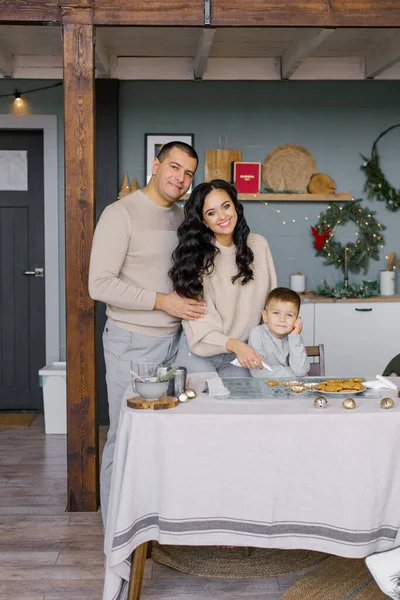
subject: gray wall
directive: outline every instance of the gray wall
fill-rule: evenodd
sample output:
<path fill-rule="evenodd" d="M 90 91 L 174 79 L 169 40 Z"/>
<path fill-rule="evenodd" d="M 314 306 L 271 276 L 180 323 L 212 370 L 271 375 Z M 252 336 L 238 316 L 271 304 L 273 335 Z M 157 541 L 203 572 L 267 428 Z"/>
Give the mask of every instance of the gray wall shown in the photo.
<path fill-rule="evenodd" d="M 373 141 L 382 130 L 400 121 L 400 82 L 180 82 L 122 81 L 120 92 L 120 182 L 125 171 L 144 185 L 144 133 L 194 133 L 196 148 L 201 158 L 196 180 L 201 183 L 204 172 L 204 150 L 218 147 L 218 135 L 225 134 L 228 138 L 228 147 L 242 149 L 243 161 L 261 161 L 277 144 L 292 143 L 304 145 L 315 157 L 319 171 L 328 173 L 337 183 L 338 191 L 349 191 L 356 197 L 363 197 L 364 176 L 360 169 L 360 152 L 369 155 Z M 323 259 L 315 257 L 310 228 L 317 220 L 319 212 L 326 208 L 326 203 L 254 203 L 245 203 L 245 213 L 252 231 L 263 234 L 269 240 L 275 261 L 280 285 L 288 285 L 290 273 L 301 271 L 307 275 L 307 287 L 312 288 L 325 279 L 331 284 L 341 278 L 341 271 L 323 265 Z M 25 96 L 31 114 L 58 115 L 58 156 L 59 182 L 60 232 L 60 286 L 61 358 L 65 357 L 64 260 L 63 111 L 62 86 Z M 389 213 L 383 203 L 365 201 L 385 227 L 385 246 L 381 251 L 379 262 L 371 260 L 368 274 L 350 275 L 350 282 L 377 278 L 385 263 L 385 255 L 392 250 L 400 253 L 399 229 L 400 213 Z M 400 187 L 399 159 L 400 155 L 400 128 L 385 137 L 379 145 L 383 169 L 392 185 Z M 0 94 L 12 93 L 16 87 L 22 91 L 56 83 L 48 80 L 4 80 L 0 81 Z M 354 240 L 355 227 L 350 224 L 336 229 L 336 235 L 342 242 Z M 0 98 L 0 114 L 7 114 L 12 112 L 12 98 Z M 400 291 L 399 277 L 396 291 Z"/>
<path fill-rule="evenodd" d="M 291 143 L 304 145 L 315 157 L 319 171 L 327 173 L 336 181 L 338 191 L 349 191 L 357 198 L 363 196 L 364 176 L 360 169 L 360 152 L 369 155 L 374 138 L 387 127 L 400 121 L 400 82 L 141 82 L 123 81 L 120 90 L 120 176 L 127 170 L 131 179 L 135 176 L 144 185 L 144 133 L 195 133 L 195 145 L 201 159 L 195 181 L 200 183 L 204 174 L 204 150 L 218 147 L 218 135 L 225 134 L 228 138 L 228 147 L 240 149 L 244 161 L 262 161 L 271 150 L 280 144 Z M 327 208 L 326 203 L 246 203 L 245 214 L 252 231 L 264 235 L 270 243 L 280 284 L 288 285 L 290 274 L 300 271 L 306 274 L 307 288 L 311 289 L 326 279 L 330 284 L 342 278 L 342 271 L 323 265 L 323 258 L 316 258 L 309 226 L 317 222 L 319 212 Z M 372 260 L 367 274 L 350 275 L 350 282 L 377 278 L 389 251 L 400 251 L 399 233 L 400 213 L 388 213 L 384 203 L 364 201 L 377 213 L 376 218 L 387 227 L 385 234 L 386 246 L 380 251 L 380 262 Z M 383 169 L 392 185 L 400 185 L 399 161 L 400 155 L 400 128 L 385 137 L 379 145 Z M 356 228 L 352 223 L 336 229 L 335 235 L 341 242 L 354 241 Z"/>

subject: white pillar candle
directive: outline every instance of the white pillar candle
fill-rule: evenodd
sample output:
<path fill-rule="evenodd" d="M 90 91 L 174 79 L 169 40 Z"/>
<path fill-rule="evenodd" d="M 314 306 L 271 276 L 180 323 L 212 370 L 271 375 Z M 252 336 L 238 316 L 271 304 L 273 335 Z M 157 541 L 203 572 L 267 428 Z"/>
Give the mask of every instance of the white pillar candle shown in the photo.
<path fill-rule="evenodd" d="M 290 284 L 291 289 L 296 292 L 301 293 L 305 291 L 305 275 L 298 273 L 297 274 L 293 274 L 291 275 Z"/>
<path fill-rule="evenodd" d="M 395 294 L 395 271 L 380 271 L 380 294 L 386 296 L 390 296 Z"/>

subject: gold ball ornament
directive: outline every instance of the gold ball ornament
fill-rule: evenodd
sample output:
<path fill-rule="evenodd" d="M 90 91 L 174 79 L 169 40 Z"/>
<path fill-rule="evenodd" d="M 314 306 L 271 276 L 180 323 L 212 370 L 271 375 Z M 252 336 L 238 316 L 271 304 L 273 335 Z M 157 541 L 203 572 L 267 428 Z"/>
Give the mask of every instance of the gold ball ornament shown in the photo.
<path fill-rule="evenodd" d="M 384 409 L 389 409 L 394 407 L 394 401 L 393 399 L 389 397 L 386 397 L 382 399 L 380 403 L 380 407 Z"/>
<path fill-rule="evenodd" d="M 193 399 L 197 397 L 197 394 L 195 390 L 191 388 L 186 388 L 185 392 L 189 399 Z"/>
<path fill-rule="evenodd" d="M 355 409 L 356 407 L 356 403 L 354 399 L 352 398 L 346 398 L 342 403 L 343 408 L 347 409 L 348 410 Z"/>
<path fill-rule="evenodd" d="M 189 398 L 185 390 L 178 395 L 178 398 L 179 402 L 184 403 L 188 402 Z"/>
<path fill-rule="evenodd" d="M 322 396 L 319 396 L 315 398 L 314 403 L 314 407 L 317 408 L 326 408 L 328 403 L 328 402 L 326 398 Z"/>

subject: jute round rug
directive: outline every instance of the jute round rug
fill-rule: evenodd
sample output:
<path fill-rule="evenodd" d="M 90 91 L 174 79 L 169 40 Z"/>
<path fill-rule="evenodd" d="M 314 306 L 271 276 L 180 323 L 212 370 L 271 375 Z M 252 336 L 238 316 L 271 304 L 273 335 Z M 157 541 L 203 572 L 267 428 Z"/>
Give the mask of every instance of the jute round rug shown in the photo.
<path fill-rule="evenodd" d="M 152 553 L 152 557 L 155 562 L 171 567 L 179 571 L 199 576 L 221 578 L 254 578 L 274 576 L 309 567 L 327 558 L 329 555 L 322 553 L 305 550 L 285 550 L 254 548 L 247 549 L 248 555 L 246 555 L 243 547 L 225 548 L 217 546 L 196 546 L 154 545 Z"/>
<path fill-rule="evenodd" d="M 387 600 L 387 596 L 381 592 L 364 563 L 363 559 L 351 559 L 334 556 L 330 557 L 310 572 L 304 575 L 294 582 L 281 598 L 281 600 Z"/>

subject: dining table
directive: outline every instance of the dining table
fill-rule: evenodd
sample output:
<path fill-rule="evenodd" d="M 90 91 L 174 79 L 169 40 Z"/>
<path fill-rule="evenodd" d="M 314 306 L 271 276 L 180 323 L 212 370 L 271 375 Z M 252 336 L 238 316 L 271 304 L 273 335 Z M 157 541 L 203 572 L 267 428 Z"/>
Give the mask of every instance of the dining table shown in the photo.
<path fill-rule="evenodd" d="M 261 379 L 231 378 L 222 381 L 231 392 L 229 396 L 216 398 L 202 392 L 194 399 L 167 410 L 135 410 L 127 406 L 127 399 L 132 396 L 132 388 L 125 392 L 118 429 L 105 538 L 106 567 L 103 600 L 139 600 L 148 541 L 155 540 L 163 545 L 228 546 L 313 550 L 351 558 L 359 558 L 400 545 L 400 399 L 396 389 L 369 389 L 359 394 L 324 394 L 327 403 L 321 407 L 315 400 L 319 393 L 309 388 L 296 394 L 281 385 L 270 387 Z M 343 408 L 343 400 L 351 395 L 357 405 L 352 409 Z M 394 405 L 391 409 L 381 408 L 383 397 L 392 398 Z M 400 387 L 400 378 L 390 378 L 392 382 Z"/>

